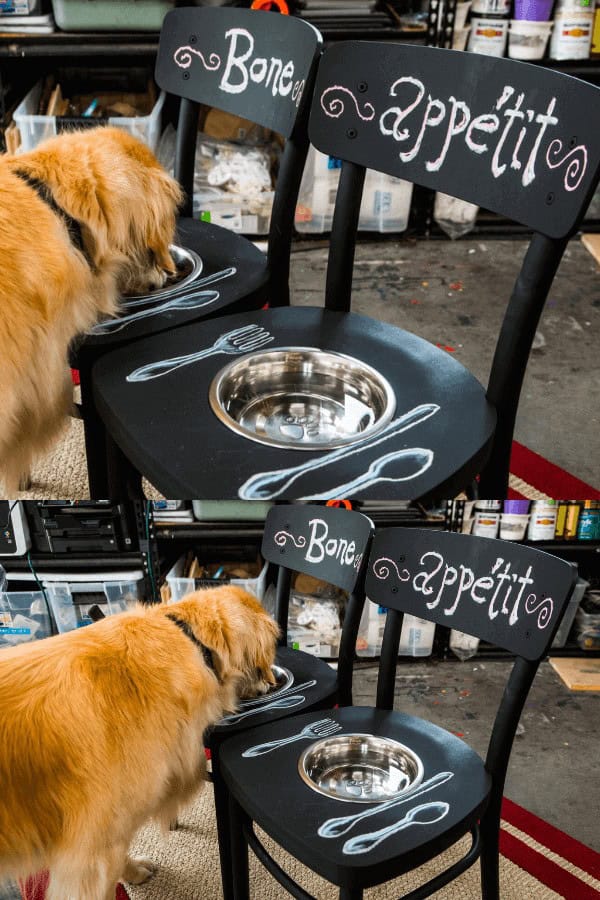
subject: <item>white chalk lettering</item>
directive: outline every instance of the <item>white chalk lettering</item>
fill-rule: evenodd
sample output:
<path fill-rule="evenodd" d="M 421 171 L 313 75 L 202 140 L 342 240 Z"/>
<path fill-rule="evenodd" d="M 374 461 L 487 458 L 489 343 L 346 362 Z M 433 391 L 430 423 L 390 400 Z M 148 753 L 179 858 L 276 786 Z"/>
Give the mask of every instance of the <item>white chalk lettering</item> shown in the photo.
<path fill-rule="evenodd" d="M 304 81 L 293 82 L 295 67 L 291 60 L 284 62 L 280 57 L 253 57 L 255 49 L 255 39 L 248 30 L 241 28 L 231 28 L 224 34 L 229 43 L 228 54 L 219 86 L 221 90 L 231 94 L 239 94 L 246 90 L 250 82 L 260 85 L 270 90 L 272 95 L 285 97 L 291 94 L 292 100 L 298 107 L 304 86 Z"/>
<path fill-rule="evenodd" d="M 329 526 L 323 519 L 315 518 L 309 521 L 310 533 L 309 542 L 305 557 L 308 562 L 315 563 L 320 563 L 327 557 L 335 559 L 342 565 L 354 566 L 356 559 L 356 547 L 355 542 L 342 537 L 331 537 L 329 533 Z"/>

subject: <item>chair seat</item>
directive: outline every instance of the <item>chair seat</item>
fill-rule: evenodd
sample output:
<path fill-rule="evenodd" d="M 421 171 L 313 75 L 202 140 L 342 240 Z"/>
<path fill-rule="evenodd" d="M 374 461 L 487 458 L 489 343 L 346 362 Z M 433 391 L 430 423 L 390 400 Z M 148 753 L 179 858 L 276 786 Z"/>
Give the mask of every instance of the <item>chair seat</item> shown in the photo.
<path fill-rule="evenodd" d="M 187 295 L 196 287 L 199 292 L 213 292 L 218 295 L 204 305 L 189 309 L 174 309 L 134 320 L 120 330 L 106 333 L 87 335 L 79 352 L 104 351 L 142 337 L 153 335 L 200 319 L 209 318 L 225 308 L 232 312 L 248 309 L 259 308 L 267 302 L 268 271 L 266 254 L 257 248 L 249 239 L 220 226 L 190 218 L 179 218 L 175 243 L 198 254 L 202 261 L 202 268 L 195 280 L 182 286 L 181 291 L 154 302 L 157 306 L 176 298 L 179 293 Z M 153 307 L 152 295 L 149 295 L 149 303 L 126 311 L 125 315 L 149 310 Z M 223 277 L 202 286 L 206 279 L 221 272 Z"/>
<path fill-rule="evenodd" d="M 293 675 L 293 681 L 285 693 L 285 697 L 303 698 L 301 702 L 291 707 L 272 707 L 265 710 L 263 706 L 247 707 L 240 707 L 239 711 L 244 717 L 238 721 L 233 716 L 231 721 L 216 726 L 210 733 L 210 745 L 231 735 L 268 722 L 272 722 L 296 712 L 300 712 L 333 706 L 337 699 L 337 672 L 323 660 L 310 654 L 286 647 L 278 648 L 276 660 L 277 665 L 288 670 Z M 277 695 L 265 703 L 277 703 Z M 252 711 L 251 715 L 243 714 Z"/>
<path fill-rule="evenodd" d="M 389 737 L 414 750 L 423 762 L 423 794 L 416 786 L 414 796 L 353 823 L 330 824 L 323 830 L 336 832 L 333 836 L 317 833 L 329 819 L 350 816 L 376 808 L 378 804 L 340 800 L 316 792 L 299 776 L 298 759 L 314 738 L 304 738 L 273 749 L 262 755 L 246 757 L 241 754 L 260 744 L 292 736 L 323 716 L 315 713 L 291 717 L 271 725 L 249 730 L 225 743 L 221 751 L 221 772 L 229 790 L 244 809 L 281 847 L 334 884 L 365 888 L 402 874 L 419 865 L 446 849 L 476 824 L 488 801 L 491 780 L 480 757 L 458 737 L 424 720 L 397 712 L 363 707 L 348 707 L 332 711 L 327 715 L 341 726 L 338 733 L 360 733 Z M 440 821 L 408 825 L 369 847 L 376 840 L 347 843 L 359 836 L 370 835 L 399 822 L 413 810 L 428 803 L 440 804 L 429 817 L 444 814 Z M 443 772 L 446 776 L 428 790 L 425 781 Z M 420 814 L 426 818 L 429 812 L 425 809 Z M 278 785 L 275 797 L 273 785 Z"/>
<path fill-rule="evenodd" d="M 413 334 L 367 317 L 315 308 L 283 307 L 200 322 L 139 341 L 104 356 L 95 366 L 92 375 L 97 408 L 110 434 L 139 471 L 167 496 L 191 496 L 206 499 L 324 499 L 353 495 L 353 483 L 360 479 L 360 498 L 411 499 L 451 496 L 471 481 L 484 463 L 497 418 L 481 384 L 450 355 Z M 367 362 L 389 380 L 396 397 L 395 413 L 388 427 L 369 439 L 332 452 L 268 447 L 239 435 L 218 420 L 210 408 L 208 394 L 212 380 L 233 357 L 219 352 L 148 380 L 128 382 L 126 377 L 139 367 L 213 347 L 220 337 L 251 323 L 261 327 L 273 337 L 266 350 L 282 347 L 314 347 L 345 354 Z M 406 428 L 399 418 L 420 407 L 415 423 Z M 378 462 L 385 455 L 392 466 L 376 475 Z M 395 471 L 390 453 L 404 452 Z M 433 453 L 430 465 L 423 465 L 423 455 Z"/>

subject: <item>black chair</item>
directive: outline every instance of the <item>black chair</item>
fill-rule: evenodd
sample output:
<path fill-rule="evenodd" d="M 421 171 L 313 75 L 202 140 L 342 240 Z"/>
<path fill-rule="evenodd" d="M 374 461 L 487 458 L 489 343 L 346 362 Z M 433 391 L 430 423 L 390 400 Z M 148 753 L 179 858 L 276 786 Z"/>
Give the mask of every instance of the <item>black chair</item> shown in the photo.
<path fill-rule="evenodd" d="M 473 840 L 466 854 L 420 887 L 403 895 L 411 900 L 430 896 L 481 858 L 483 900 L 499 898 L 499 821 L 505 778 L 518 721 L 540 661 L 550 645 L 575 584 L 576 566 L 527 545 L 452 533 L 408 528 L 390 528 L 375 535 L 368 565 L 365 590 L 369 599 L 388 608 L 374 707 L 344 707 L 329 714 L 339 730 L 318 753 L 306 732 L 316 717 L 313 712 L 249 731 L 223 745 L 220 770 L 230 792 L 235 900 L 248 897 L 248 845 L 291 896 L 307 900 L 311 896 L 290 879 L 257 838 L 251 822 L 263 829 L 282 849 L 340 888 L 339 898 L 357 900 L 363 896 L 363 890 L 406 873 L 437 856 L 470 832 Z M 475 635 L 516 655 L 494 722 L 485 762 L 461 739 L 426 720 L 393 710 L 395 676 L 401 626 L 404 612 Z M 386 766 L 382 738 L 397 742 L 407 749 L 394 748 L 393 762 Z M 308 739 L 289 743 L 285 740 L 304 731 Z M 281 813 L 293 808 L 293 817 Z M 334 757 L 335 741 L 341 748 Z"/>
<path fill-rule="evenodd" d="M 258 499 L 354 497 L 412 499 L 452 497 L 481 474 L 479 496 L 496 499 L 506 496 L 511 442 L 521 386 L 537 324 L 561 257 L 593 194 L 600 170 L 599 88 L 545 67 L 474 54 L 399 43 L 343 42 L 326 49 L 319 66 L 309 125 L 310 139 L 319 150 L 343 160 L 332 229 L 324 309 L 291 307 L 229 317 L 152 338 L 104 358 L 93 372 L 97 403 L 108 429 L 131 462 L 169 496 Z M 349 312 L 356 233 L 365 166 L 465 199 L 521 223 L 534 232 L 506 309 L 486 389 L 448 353 L 409 332 Z M 339 370 L 350 372 L 347 356 L 370 366 L 388 381 L 396 400 L 391 419 L 385 417 L 386 402 L 358 375 L 350 373 L 345 387 L 333 378 L 326 404 L 317 376 L 309 384 L 302 403 L 292 389 L 287 404 L 263 389 L 269 422 L 261 420 L 237 382 L 220 419 L 215 413 L 221 388 L 215 376 L 229 359 L 222 349 L 226 336 L 252 324 L 273 336 L 266 352 L 287 348 L 315 348 L 339 355 Z M 326 442 L 335 410 L 365 401 L 366 414 L 348 427 L 355 442 L 330 449 Z M 259 365 L 242 360 L 236 370 L 250 400 Z M 292 354 L 284 356 L 306 378 L 306 366 Z M 266 445 L 275 433 L 279 445 Z"/>
<path fill-rule="evenodd" d="M 276 660 L 278 679 L 277 687 L 263 698 L 244 703 L 237 714 L 230 715 L 204 739 L 211 755 L 223 890 L 226 900 L 232 898 L 229 833 L 228 793 L 220 774 L 220 755 L 223 742 L 234 734 L 259 724 L 281 719 L 295 712 L 331 708 L 336 702 L 350 703 L 352 671 L 357 634 L 364 602 L 364 575 L 373 529 L 370 519 L 358 512 L 335 508 L 306 505 L 274 506 L 267 515 L 262 545 L 263 558 L 277 567 L 275 618 L 282 630 Z M 340 660 L 337 672 L 323 659 L 287 646 L 289 600 L 293 572 L 307 573 L 349 592 L 340 649 Z M 316 726 L 316 731 L 325 735 L 331 726 L 326 722 Z"/>
<path fill-rule="evenodd" d="M 223 313 L 256 310 L 268 303 L 277 306 L 289 304 L 289 262 L 295 206 L 308 147 L 307 125 L 309 101 L 322 42 L 319 32 L 305 21 L 287 16 L 267 16 L 264 12 L 232 8 L 180 8 L 167 13 L 161 30 L 155 76 L 159 87 L 180 100 L 174 175 L 183 187 L 186 198 L 178 224 L 176 244 L 194 258 L 194 268 L 178 286 L 124 302 L 123 317 L 97 326 L 74 350 L 72 365 L 80 370 L 82 402 L 91 497 L 107 497 L 107 482 L 104 427 L 95 410 L 89 375 L 94 361 L 111 349 L 166 330 Z M 277 133 L 285 139 L 275 191 L 266 254 L 248 238 L 220 226 L 192 217 L 194 169 L 200 104 L 247 118 Z M 166 303 L 170 306 L 161 312 L 151 313 Z M 186 271 L 193 264 L 187 258 Z"/>

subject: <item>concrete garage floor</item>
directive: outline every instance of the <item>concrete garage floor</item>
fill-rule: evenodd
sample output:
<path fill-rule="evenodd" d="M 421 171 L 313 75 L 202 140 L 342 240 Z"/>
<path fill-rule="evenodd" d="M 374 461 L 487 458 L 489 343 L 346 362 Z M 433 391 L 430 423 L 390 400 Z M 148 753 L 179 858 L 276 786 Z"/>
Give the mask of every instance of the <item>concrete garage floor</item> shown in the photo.
<path fill-rule="evenodd" d="M 521 239 L 488 239 L 395 241 L 367 240 L 358 245 L 355 264 L 353 309 L 412 331 L 439 345 L 453 348 L 452 353 L 486 385 L 500 322 L 528 241 Z M 526 376 L 516 428 L 515 439 L 594 487 L 600 487 L 600 267 L 577 237 L 571 241 L 558 272 L 541 321 Z M 327 253 L 326 242 L 306 241 L 295 244 L 292 259 L 292 295 L 294 304 L 322 305 Z"/>
<path fill-rule="evenodd" d="M 506 796 L 577 839 L 600 852 L 600 830 L 597 825 L 600 808 L 600 781 L 598 777 L 598 748 L 600 741 L 600 692 L 573 692 L 566 688 L 548 663 L 544 662 L 539 669 L 522 716 L 513 747 L 505 790 Z M 462 736 L 481 756 L 485 757 L 492 719 L 500 699 L 511 663 L 506 660 L 487 661 L 476 658 L 465 662 L 453 661 L 405 660 L 399 663 L 396 684 L 395 708 L 412 715 L 420 715 Z M 355 673 L 354 703 L 358 705 L 375 703 L 377 669 L 374 664 L 359 663 Z M 0 884 L 0 900 L 19 900 L 20 894 L 13 886 Z"/>

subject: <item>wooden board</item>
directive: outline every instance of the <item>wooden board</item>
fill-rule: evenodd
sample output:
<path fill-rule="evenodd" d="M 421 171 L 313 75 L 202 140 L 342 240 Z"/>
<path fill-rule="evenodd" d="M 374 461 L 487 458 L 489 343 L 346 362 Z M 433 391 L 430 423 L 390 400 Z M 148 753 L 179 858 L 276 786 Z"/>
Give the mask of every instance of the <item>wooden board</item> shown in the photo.
<path fill-rule="evenodd" d="M 574 658 L 550 658 L 549 662 L 563 681 L 571 690 L 586 691 L 600 691 L 600 659 L 596 658 L 588 659 L 584 657 Z"/>
<path fill-rule="evenodd" d="M 600 233 L 595 233 L 593 234 L 583 234 L 581 238 L 582 243 L 600 265 Z"/>

